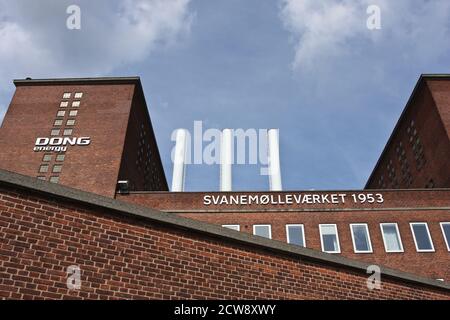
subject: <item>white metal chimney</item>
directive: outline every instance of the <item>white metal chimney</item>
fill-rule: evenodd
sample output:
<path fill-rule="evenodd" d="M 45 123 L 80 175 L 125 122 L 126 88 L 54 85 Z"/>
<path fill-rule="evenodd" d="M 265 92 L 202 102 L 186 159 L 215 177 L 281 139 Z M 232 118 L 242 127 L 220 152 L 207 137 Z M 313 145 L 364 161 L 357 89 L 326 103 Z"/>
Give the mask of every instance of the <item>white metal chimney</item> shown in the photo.
<path fill-rule="evenodd" d="M 279 148 L 279 129 L 269 129 L 268 132 L 268 153 L 269 171 L 269 175 L 270 191 L 282 191 L 281 171 L 280 167 Z"/>
<path fill-rule="evenodd" d="M 186 141 L 187 133 L 185 129 L 178 129 L 176 133 L 176 142 L 173 161 L 174 161 L 172 184 L 171 192 L 184 192 L 185 170 L 186 146 Z"/>
<path fill-rule="evenodd" d="M 233 134 L 231 129 L 224 129 L 221 136 L 220 157 L 220 191 L 232 191 L 232 177 L 233 143 Z"/>

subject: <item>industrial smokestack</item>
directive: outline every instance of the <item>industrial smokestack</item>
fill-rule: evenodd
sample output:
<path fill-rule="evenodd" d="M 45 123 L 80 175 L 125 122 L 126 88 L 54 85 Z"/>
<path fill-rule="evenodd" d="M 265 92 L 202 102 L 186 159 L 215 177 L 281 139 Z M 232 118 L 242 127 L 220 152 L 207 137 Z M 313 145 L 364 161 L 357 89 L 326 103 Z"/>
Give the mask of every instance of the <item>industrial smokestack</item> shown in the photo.
<path fill-rule="evenodd" d="M 178 129 L 176 135 L 176 142 L 173 161 L 174 161 L 173 174 L 172 185 L 172 189 L 171 187 L 172 192 L 184 192 L 185 171 L 186 145 L 186 141 L 187 133 L 185 129 Z"/>
<path fill-rule="evenodd" d="M 279 129 L 270 129 L 268 132 L 268 153 L 269 171 L 269 175 L 270 191 L 281 191 L 282 189 L 281 172 L 280 168 L 279 147 Z"/>
<path fill-rule="evenodd" d="M 221 136 L 220 157 L 220 191 L 232 191 L 232 177 L 233 143 L 233 134 L 231 129 L 224 129 Z"/>

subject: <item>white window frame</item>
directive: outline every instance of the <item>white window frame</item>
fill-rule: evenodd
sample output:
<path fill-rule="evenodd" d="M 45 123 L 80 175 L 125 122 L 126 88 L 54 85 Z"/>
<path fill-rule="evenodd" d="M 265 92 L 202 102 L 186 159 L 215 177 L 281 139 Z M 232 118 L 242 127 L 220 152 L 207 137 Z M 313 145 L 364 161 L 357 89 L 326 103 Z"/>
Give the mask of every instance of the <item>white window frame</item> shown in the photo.
<path fill-rule="evenodd" d="M 60 103 L 60 107 L 62 108 L 64 108 L 68 107 L 68 101 L 63 101 Z"/>
<path fill-rule="evenodd" d="M 319 224 L 319 229 L 321 245 L 322 252 L 331 253 L 341 253 L 340 241 L 339 238 L 338 229 L 336 224 Z M 324 246 L 322 230 L 322 226 L 334 226 L 336 233 L 336 238 L 338 250 L 336 251 L 326 251 L 324 250 Z"/>
<path fill-rule="evenodd" d="M 240 231 L 240 225 L 238 224 L 224 224 L 226 225 L 222 225 L 222 227 L 237 231 Z"/>
<path fill-rule="evenodd" d="M 417 253 L 418 252 L 435 252 L 435 250 L 433 240 L 431 236 L 431 234 L 429 230 L 428 223 L 424 222 L 410 222 L 410 227 L 411 231 L 414 241 Z M 415 233 L 413 227 L 413 225 L 425 225 L 426 230 L 430 241 L 431 247 L 431 249 L 419 249 L 418 246 Z"/>
<path fill-rule="evenodd" d="M 80 108 L 80 101 L 76 100 L 78 101 L 73 101 L 71 106 L 74 107 L 78 108 L 79 106 Z"/>
<path fill-rule="evenodd" d="M 286 235 L 287 243 L 292 243 L 289 240 L 289 228 L 290 226 L 295 227 L 300 227 L 302 230 L 302 235 L 303 247 L 306 247 L 305 230 L 304 225 L 302 224 L 286 224 L 285 228 L 286 230 Z M 295 243 L 294 245 L 296 245 Z"/>
<path fill-rule="evenodd" d="M 269 229 L 269 238 L 267 239 L 272 239 L 271 225 L 269 224 L 257 224 L 253 225 L 253 235 L 260 236 L 255 234 L 256 227 L 258 227 L 267 226 Z M 261 235 L 260 237 L 262 237 Z M 263 238 L 265 238 L 264 236 Z"/>
<path fill-rule="evenodd" d="M 385 223 L 380 223 L 380 230 L 382 235 L 385 251 L 387 253 L 399 253 L 404 252 L 403 242 L 401 236 L 397 223 L 392 223 L 389 222 Z M 390 224 L 395 225 L 395 226 L 399 241 L 400 246 L 400 250 L 389 250 L 388 251 L 383 228 L 383 225 L 392 225 Z"/>
<path fill-rule="evenodd" d="M 372 241 L 371 240 L 369 228 L 367 223 L 351 223 L 349 226 L 350 228 L 353 246 L 354 252 L 357 253 L 373 253 Z M 354 233 L 353 228 L 353 226 L 364 226 L 367 233 L 367 237 L 369 250 L 367 251 L 357 250 L 356 245 Z"/>
<path fill-rule="evenodd" d="M 57 113 L 57 117 L 64 117 L 66 113 L 66 111 L 64 110 L 59 110 Z"/>
<path fill-rule="evenodd" d="M 76 117 L 78 114 L 78 110 L 70 110 L 69 113 L 69 117 Z"/>
<path fill-rule="evenodd" d="M 444 229 L 444 225 L 450 225 L 450 222 L 441 222 L 440 225 L 443 237 L 444 237 L 444 241 L 447 247 L 447 249 L 450 253 L 450 244 L 447 240 Z"/>
<path fill-rule="evenodd" d="M 63 95 L 63 99 L 70 99 L 71 95 L 71 93 L 69 92 L 64 92 Z"/>
<path fill-rule="evenodd" d="M 74 98 L 77 99 L 81 99 L 83 96 L 83 92 L 77 92 L 74 94 Z"/>

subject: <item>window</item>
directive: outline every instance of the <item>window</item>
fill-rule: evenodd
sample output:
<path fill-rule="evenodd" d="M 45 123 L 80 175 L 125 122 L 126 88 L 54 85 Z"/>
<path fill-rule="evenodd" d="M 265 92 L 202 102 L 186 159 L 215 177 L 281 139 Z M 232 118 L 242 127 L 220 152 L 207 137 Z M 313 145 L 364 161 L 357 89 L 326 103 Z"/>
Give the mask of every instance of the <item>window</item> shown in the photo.
<path fill-rule="evenodd" d="M 237 231 L 240 231 L 240 225 L 222 225 L 222 227 L 223 227 Z"/>
<path fill-rule="evenodd" d="M 450 251 L 450 222 L 442 222 L 444 223 L 440 223 L 441 228 L 448 251 Z"/>
<path fill-rule="evenodd" d="M 320 235 L 321 241 L 322 251 L 329 253 L 340 253 L 339 237 L 338 236 L 337 228 L 336 224 L 321 224 L 319 225 Z"/>
<path fill-rule="evenodd" d="M 367 224 L 350 224 L 352 239 L 355 254 L 356 253 L 373 253 L 372 248 L 368 226 Z"/>
<path fill-rule="evenodd" d="M 272 235 L 271 234 L 271 225 L 253 225 L 253 234 L 259 236 L 271 239 Z"/>
<path fill-rule="evenodd" d="M 47 173 L 48 171 L 48 167 L 50 167 L 46 164 L 47 165 L 41 165 L 39 169 L 39 173 Z"/>
<path fill-rule="evenodd" d="M 287 224 L 286 227 L 287 242 L 291 244 L 299 245 L 300 246 L 305 247 L 305 241 L 304 226 L 301 224 Z"/>
<path fill-rule="evenodd" d="M 68 107 L 68 101 L 63 101 L 60 103 L 60 107 L 63 108 Z"/>
<path fill-rule="evenodd" d="M 60 162 L 64 161 L 65 157 L 65 154 L 58 154 L 56 157 L 56 161 Z"/>
<path fill-rule="evenodd" d="M 62 169 L 62 165 L 54 165 L 53 168 L 52 172 L 55 173 L 60 173 Z"/>
<path fill-rule="evenodd" d="M 63 133 L 64 136 L 68 136 L 72 135 L 73 129 L 65 129 Z"/>
<path fill-rule="evenodd" d="M 416 248 L 417 252 L 435 252 L 434 247 L 428 227 L 427 223 L 410 223 L 411 230 L 413 235 L 414 241 Z"/>
<path fill-rule="evenodd" d="M 51 132 L 51 136 L 58 136 L 60 134 L 60 130 L 58 129 L 52 129 Z"/>
<path fill-rule="evenodd" d="M 56 121 L 55 119 L 54 126 L 61 126 L 63 122 L 64 121 L 60 119 L 57 119 Z"/>
<path fill-rule="evenodd" d="M 80 101 L 73 101 L 72 103 L 72 107 L 79 107 L 80 105 Z"/>
<path fill-rule="evenodd" d="M 67 126 L 71 126 L 75 125 L 75 120 L 73 119 L 68 119 L 66 124 Z"/>
<path fill-rule="evenodd" d="M 72 110 L 69 112 L 69 116 L 77 116 L 78 110 Z"/>
<path fill-rule="evenodd" d="M 387 252 L 403 252 L 403 247 L 399 232 L 397 223 L 381 223 L 380 226 L 383 238 L 386 253 Z"/>
<path fill-rule="evenodd" d="M 46 162 L 47 162 L 51 161 L 52 155 L 50 154 L 46 154 L 43 156 L 43 160 L 41 161 Z"/>
<path fill-rule="evenodd" d="M 63 95 L 63 99 L 70 99 L 71 95 L 71 93 L 69 92 L 65 92 Z"/>
<path fill-rule="evenodd" d="M 57 112 L 57 117 L 64 117 L 66 112 L 67 111 L 62 110 Z"/>
<path fill-rule="evenodd" d="M 37 179 L 40 180 L 44 180 L 45 182 L 46 178 L 45 176 L 38 176 Z"/>
<path fill-rule="evenodd" d="M 50 182 L 54 183 L 58 183 L 59 179 L 59 177 L 57 176 L 51 176 L 49 180 Z"/>
<path fill-rule="evenodd" d="M 83 93 L 81 92 L 77 92 L 76 94 L 75 92 L 74 98 L 77 99 L 81 99 L 83 95 Z"/>

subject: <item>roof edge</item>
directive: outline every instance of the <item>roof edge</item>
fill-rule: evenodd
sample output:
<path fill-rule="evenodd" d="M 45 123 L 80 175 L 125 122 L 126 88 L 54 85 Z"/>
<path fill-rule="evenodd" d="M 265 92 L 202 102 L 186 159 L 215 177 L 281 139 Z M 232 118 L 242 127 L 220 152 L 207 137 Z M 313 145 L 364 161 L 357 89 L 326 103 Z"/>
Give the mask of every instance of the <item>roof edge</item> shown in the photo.
<path fill-rule="evenodd" d="M 87 83 L 85 82 L 92 83 L 109 83 L 107 84 L 115 83 L 119 84 L 120 83 L 140 83 L 140 76 L 130 76 L 128 77 L 96 77 L 74 78 L 51 78 L 33 79 L 29 78 L 23 79 L 14 79 L 13 82 L 15 86 L 34 85 L 47 85 L 64 84 Z"/>
<path fill-rule="evenodd" d="M 79 190 L 11 172 L 0 169 L 0 184 L 12 186 L 21 189 L 28 189 L 37 193 L 46 194 L 62 199 L 84 203 L 83 204 L 110 210 L 130 216 L 146 219 L 160 224 L 171 225 L 179 229 L 188 230 L 214 237 L 251 246 L 292 257 L 312 260 L 321 263 L 348 268 L 366 274 L 367 268 L 370 264 L 347 258 L 321 252 L 317 250 L 299 247 L 282 242 L 255 236 L 241 232 L 238 232 L 203 222 L 181 217 L 175 214 L 163 212 L 143 207 Z M 380 266 L 382 275 L 393 279 L 400 280 L 450 292 L 450 283 L 439 281 Z"/>

